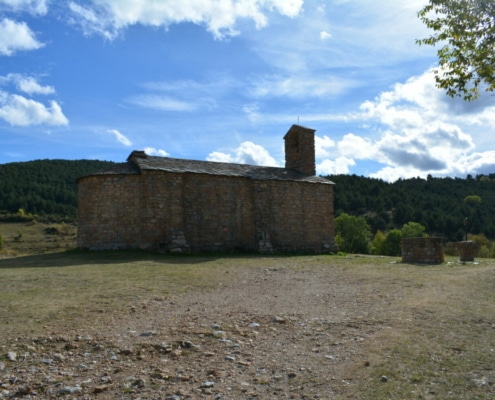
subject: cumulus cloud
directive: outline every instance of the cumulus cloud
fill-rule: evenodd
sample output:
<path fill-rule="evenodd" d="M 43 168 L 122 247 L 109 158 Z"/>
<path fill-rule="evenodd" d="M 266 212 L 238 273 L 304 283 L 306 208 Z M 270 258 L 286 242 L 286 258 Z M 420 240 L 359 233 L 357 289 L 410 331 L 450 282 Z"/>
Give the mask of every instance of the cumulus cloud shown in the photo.
<path fill-rule="evenodd" d="M 213 161 L 231 163 L 268 166 L 278 166 L 277 162 L 270 155 L 266 149 L 261 146 L 251 142 L 248 141 L 241 143 L 239 147 L 230 153 L 225 153 L 216 151 L 209 154 L 207 158 L 208 161 Z"/>
<path fill-rule="evenodd" d="M 46 95 L 55 93 L 55 89 L 51 86 L 44 86 L 39 83 L 35 77 L 31 76 L 27 76 L 20 74 L 9 74 L 5 76 L 0 76 L 0 84 L 3 85 L 10 83 L 14 83 L 17 88 L 20 91 L 31 95 L 36 94 Z"/>
<path fill-rule="evenodd" d="M 117 141 L 124 145 L 125 146 L 131 146 L 132 144 L 132 143 L 127 137 L 117 130 L 115 129 L 110 129 L 112 130 L 108 130 L 107 132 L 113 135 Z"/>
<path fill-rule="evenodd" d="M 149 155 L 154 156 L 168 157 L 169 155 L 170 154 L 166 151 L 161 149 L 157 149 L 153 147 L 148 147 L 144 148 L 145 153 Z"/>
<path fill-rule="evenodd" d="M 372 159 L 376 157 L 376 150 L 375 146 L 370 139 L 361 137 L 351 133 L 345 135 L 340 142 L 339 140 L 337 147 L 340 154 L 345 157 L 351 157 L 355 159 Z"/>
<path fill-rule="evenodd" d="M 339 157 L 334 160 L 327 159 L 316 165 L 316 171 L 318 175 L 327 175 L 344 174 L 348 174 L 350 171 L 350 167 L 356 164 L 354 160 L 350 158 L 344 157 Z"/>
<path fill-rule="evenodd" d="M 54 101 L 50 101 L 48 106 L 36 101 L 19 95 L 0 92 L 0 117 L 12 125 L 21 126 L 38 125 L 42 124 L 49 125 L 68 125 L 68 120 L 63 113 L 59 104 Z"/>
<path fill-rule="evenodd" d="M 337 143 L 338 155 L 355 160 L 367 160 L 383 164 L 383 168 L 371 176 L 389 180 L 393 180 L 402 177 L 436 175 L 463 175 L 493 164 L 492 153 L 483 156 L 484 153 L 472 153 L 476 148 L 476 141 L 483 140 L 487 126 L 495 127 L 493 120 L 495 116 L 495 106 L 493 102 L 486 101 L 475 108 L 471 108 L 461 111 L 463 106 L 454 107 L 450 98 L 436 88 L 432 71 L 429 70 L 422 74 L 411 78 L 404 83 L 398 83 L 389 91 L 383 92 L 373 100 L 364 102 L 361 106 L 361 119 L 371 127 L 369 137 L 363 138 L 351 133 L 345 135 Z"/>
<path fill-rule="evenodd" d="M 330 149 L 335 147 L 335 141 L 326 135 L 322 137 L 315 135 L 315 155 L 316 159 L 330 157 L 331 155 Z"/>
<path fill-rule="evenodd" d="M 115 38 L 121 30 L 129 26 L 137 24 L 159 27 L 167 27 L 175 23 L 188 22 L 204 26 L 217 38 L 229 37 L 239 33 L 235 27 L 239 18 L 252 20 L 257 28 L 261 28 L 267 25 L 268 21 L 267 13 L 276 12 L 289 17 L 294 17 L 301 11 L 303 0 L 247 0 L 243 1 L 225 0 L 220 2 L 215 0 L 165 1 L 154 2 L 142 0 L 101 0 L 97 1 L 93 0 L 90 5 L 73 1 L 69 5 L 74 16 L 73 22 L 79 23 L 87 34 L 99 34 L 109 39 Z"/>
<path fill-rule="evenodd" d="M 45 46 L 36 39 L 35 35 L 24 22 L 17 22 L 7 18 L 0 21 L 0 55 L 10 56 L 19 51 L 35 50 Z"/>

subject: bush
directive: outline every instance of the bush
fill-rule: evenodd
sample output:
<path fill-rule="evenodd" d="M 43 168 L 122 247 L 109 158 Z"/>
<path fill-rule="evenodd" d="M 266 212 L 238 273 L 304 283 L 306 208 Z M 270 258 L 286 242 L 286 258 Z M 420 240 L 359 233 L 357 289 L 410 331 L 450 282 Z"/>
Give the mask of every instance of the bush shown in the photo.
<path fill-rule="evenodd" d="M 401 234 L 402 238 L 422 237 L 426 237 L 427 236 L 426 232 L 426 228 L 422 225 L 418 223 L 414 222 L 407 222 L 409 223 L 403 225 L 401 229 Z"/>
<path fill-rule="evenodd" d="M 382 255 L 395 256 L 401 256 L 401 244 L 402 234 L 400 230 L 396 229 L 393 229 L 387 232 L 386 239 L 383 245 L 382 250 Z"/>
<path fill-rule="evenodd" d="M 386 235 L 380 230 L 379 229 L 376 233 L 372 243 L 372 253 L 376 255 L 384 255 L 384 246 L 386 239 Z"/>
<path fill-rule="evenodd" d="M 349 215 L 345 213 L 335 219 L 336 235 L 336 241 L 341 251 L 349 253 L 365 254 L 369 254 L 370 250 L 371 229 L 364 218 Z"/>

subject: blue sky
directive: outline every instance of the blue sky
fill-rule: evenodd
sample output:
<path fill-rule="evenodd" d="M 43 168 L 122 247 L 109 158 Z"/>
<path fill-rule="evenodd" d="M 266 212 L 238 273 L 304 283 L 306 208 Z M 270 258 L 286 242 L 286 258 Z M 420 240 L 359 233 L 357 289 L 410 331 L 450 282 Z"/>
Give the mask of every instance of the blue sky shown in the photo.
<path fill-rule="evenodd" d="M 426 0 L 241 0 L 0 0 L 0 163 L 45 159 L 96 159 L 123 162 L 132 150 L 145 150 L 149 154 L 191 159 L 284 166 L 283 137 L 293 123 L 316 129 L 317 172 L 322 175 L 340 173 L 376 177 L 390 181 L 407 177 L 450 176 L 495 172 L 495 97 L 487 95 L 472 103 L 450 98 L 435 88 L 432 70 L 437 64 L 436 49 L 417 46 L 414 40 L 431 35 L 416 16 Z"/>

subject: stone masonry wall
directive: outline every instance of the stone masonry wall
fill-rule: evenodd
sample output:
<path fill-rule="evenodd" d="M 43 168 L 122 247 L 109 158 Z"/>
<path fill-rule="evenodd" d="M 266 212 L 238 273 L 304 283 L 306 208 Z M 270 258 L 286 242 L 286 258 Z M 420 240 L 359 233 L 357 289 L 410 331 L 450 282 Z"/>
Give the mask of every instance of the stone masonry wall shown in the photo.
<path fill-rule="evenodd" d="M 78 247 L 101 249 L 124 248 L 137 248 L 176 252 L 223 251 L 253 251 L 326 252 L 334 248 L 333 202 L 333 185 L 284 181 L 256 181 L 251 179 L 188 173 L 184 174 L 159 171 L 143 171 L 141 175 L 94 176 L 82 178 L 79 182 L 79 222 Z"/>
<path fill-rule="evenodd" d="M 308 183 L 302 183 L 287 181 L 255 182 L 255 197 L 257 216 L 257 234 L 264 232 L 268 233 L 272 245 L 277 251 L 296 252 L 300 251 L 317 252 L 327 252 L 334 249 L 333 200 L 333 185 L 320 185 Z"/>
<path fill-rule="evenodd" d="M 444 262 L 444 238 L 438 238 L 426 237 L 422 238 L 418 237 L 419 238 L 406 238 L 401 240 L 402 252 L 402 262 L 429 264 L 441 263 Z"/>
<path fill-rule="evenodd" d="M 139 192 L 140 182 L 139 175 L 110 175 L 108 176 L 92 176 L 83 178 L 78 184 L 78 237 L 77 241 L 78 247 L 85 248 L 98 249 L 139 248 L 141 232 L 141 227 L 139 218 L 140 202 Z"/>

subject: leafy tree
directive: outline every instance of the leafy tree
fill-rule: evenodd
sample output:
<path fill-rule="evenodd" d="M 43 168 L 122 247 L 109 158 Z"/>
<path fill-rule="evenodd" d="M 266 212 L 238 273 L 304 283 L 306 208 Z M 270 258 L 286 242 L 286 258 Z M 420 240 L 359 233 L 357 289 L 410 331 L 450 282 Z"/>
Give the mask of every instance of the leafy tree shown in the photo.
<path fill-rule="evenodd" d="M 489 240 L 485 235 L 481 234 L 477 235 L 472 235 L 469 239 L 475 242 L 479 250 L 478 251 L 478 257 L 485 258 L 487 258 L 491 256 L 492 250 L 492 246 Z"/>
<path fill-rule="evenodd" d="M 464 198 L 464 202 L 467 204 L 474 206 L 481 203 L 481 197 L 479 196 L 473 195 L 469 195 Z"/>
<path fill-rule="evenodd" d="M 351 216 L 351 215 L 345 213 L 335 218 L 336 236 L 336 240 L 340 250 L 349 253 L 368 254 L 370 251 L 370 246 L 371 230 L 364 217 Z"/>
<path fill-rule="evenodd" d="M 425 231 L 426 230 L 424 226 L 416 222 L 407 222 L 409 223 L 403 225 L 402 229 L 400 230 L 401 234 L 401 238 L 423 237 L 427 236 L 427 235 Z"/>
<path fill-rule="evenodd" d="M 372 244 L 372 253 L 376 255 L 384 255 L 384 244 L 386 240 L 386 235 L 380 230 L 378 230 L 375 235 Z"/>
<path fill-rule="evenodd" d="M 435 71 L 435 77 L 438 88 L 445 89 L 450 97 L 462 97 L 466 100 L 471 101 L 479 97 L 479 90 L 481 86 L 487 91 L 495 91 L 495 2 L 491 0 L 430 0 L 428 5 L 419 11 L 418 15 L 428 28 L 433 30 L 434 34 L 428 38 L 417 40 L 418 45 L 444 45 L 437 52 L 440 68 Z"/>
<path fill-rule="evenodd" d="M 382 249 L 383 255 L 396 256 L 401 255 L 401 241 L 402 235 L 400 230 L 396 229 L 393 229 L 387 232 L 386 239 L 383 245 Z"/>

